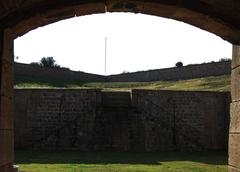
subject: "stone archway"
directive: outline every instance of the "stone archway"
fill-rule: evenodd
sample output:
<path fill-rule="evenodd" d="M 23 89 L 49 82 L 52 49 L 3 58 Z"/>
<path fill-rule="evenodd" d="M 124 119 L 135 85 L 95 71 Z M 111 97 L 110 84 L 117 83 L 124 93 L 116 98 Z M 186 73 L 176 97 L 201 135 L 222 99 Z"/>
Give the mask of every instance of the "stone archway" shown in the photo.
<path fill-rule="evenodd" d="M 5 0 L 0 3 L 0 73 L 1 79 L 0 90 L 1 94 L 0 101 L 0 172 L 12 172 L 12 168 L 14 151 L 13 147 L 13 57 L 13 40 L 17 37 L 22 35 L 38 27 L 46 25 L 63 19 L 90 14 L 110 12 L 128 12 L 148 14 L 169 18 L 185 22 L 215 34 L 234 44 L 233 49 L 232 76 L 232 93 L 231 118 L 229 140 L 229 172 L 240 172 L 240 86 L 240 45 L 240 17 L 239 13 L 240 9 L 240 1 L 238 0 L 151 0 L 147 1 L 143 0 L 50 0 Z"/>

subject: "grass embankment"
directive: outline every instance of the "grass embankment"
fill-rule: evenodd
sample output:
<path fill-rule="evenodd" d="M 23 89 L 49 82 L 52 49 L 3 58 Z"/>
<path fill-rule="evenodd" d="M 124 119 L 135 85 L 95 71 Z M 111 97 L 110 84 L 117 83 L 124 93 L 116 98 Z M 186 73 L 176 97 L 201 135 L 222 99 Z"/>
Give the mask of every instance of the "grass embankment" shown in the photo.
<path fill-rule="evenodd" d="M 222 76 L 210 77 L 194 79 L 177 81 L 166 81 L 144 82 L 118 82 L 96 83 L 82 83 L 67 81 L 62 81 L 42 80 L 35 78 L 20 78 L 16 80 L 15 88 L 20 88 L 18 89 L 25 88 L 72 88 L 76 89 L 81 88 L 94 88 L 108 90 L 123 90 L 125 91 L 133 89 L 149 89 L 172 90 L 177 90 L 200 91 L 230 91 L 230 76 L 228 75 L 224 75 Z"/>
<path fill-rule="evenodd" d="M 20 151 L 16 151 L 16 163 L 20 165 L 20 171 L 25 172 L 94 172 L 227 172 L 227 153 L 222 152 L 192 153 L 182 153 L 177 152 L 171 153 L 106 153 L 86 153 L 74 151 L 62 152 L 42 152 Z"/>

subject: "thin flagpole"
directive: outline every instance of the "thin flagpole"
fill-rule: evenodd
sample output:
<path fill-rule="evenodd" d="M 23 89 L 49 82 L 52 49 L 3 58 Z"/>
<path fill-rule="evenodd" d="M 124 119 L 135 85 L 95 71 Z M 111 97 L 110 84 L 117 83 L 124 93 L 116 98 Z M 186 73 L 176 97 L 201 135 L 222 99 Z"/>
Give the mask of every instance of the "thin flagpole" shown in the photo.
<path fill-rule="evenodd" d="M 107 75 L 107 38 L 105 38 L 105 75 Z"/>

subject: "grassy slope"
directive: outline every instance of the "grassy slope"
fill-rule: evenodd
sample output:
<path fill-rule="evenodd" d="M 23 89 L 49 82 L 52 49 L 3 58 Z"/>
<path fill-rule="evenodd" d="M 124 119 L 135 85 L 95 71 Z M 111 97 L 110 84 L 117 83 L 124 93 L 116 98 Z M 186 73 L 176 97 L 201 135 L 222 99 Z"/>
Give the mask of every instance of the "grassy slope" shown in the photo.
<path fill-rule="evenodd" d="M 210 77 L 194 79 L 178 81 L 166 81 L 144 82 L 126 82 L 104 83 L 82 83 L 66 81 L 62 82 L 56 81 L 49 81 L 30 78 L 21 78 L 17 79 L 16 83 L 15 88 L 96 88 L 110 90 L 129 90 L 134 88 L 143 89 L 155 89 L 170 90 L 174 90 L 205 91 L 230 91 L 230 76 L 228 75 L 223 75 L 225 76 Z"/>
<path fill-rule="evenodd" d="M 66 172 L 227 172 L 227 153 L 222 152 L 188 153 L 179 152 L 169 153 L 164 152 L 158 153 L 111 153 L 107 152 L 95 153 L 87 153 L 74 151 L 62 152 L 44 152 L 16 151 L 16 163 L 20 165 L 20 170 L 30 172 L 61 172 L 59 171 Z"/>

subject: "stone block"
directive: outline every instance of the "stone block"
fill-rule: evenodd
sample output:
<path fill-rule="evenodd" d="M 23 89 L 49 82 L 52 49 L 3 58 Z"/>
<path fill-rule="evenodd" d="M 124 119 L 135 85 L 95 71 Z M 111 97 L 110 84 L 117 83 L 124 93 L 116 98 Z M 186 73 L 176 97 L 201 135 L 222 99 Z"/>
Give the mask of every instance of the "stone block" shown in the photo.
<path fill-rule="evenodd" d="M 176 12 L 177 8 L 174 6 L 163 4 L 156 3 L 150 2 L 145 1 L 144 6 L 144 13 L 147 14 L 160 16 L 165 17 L 174 16 L 172 15 Z"/>
<path fill-rule="evenodd" d="M 1 57 L 1 65 L 0 69 L 1 77 L 1 96 L 3 95 L 11 97 L 13 97 L 13 42 L 12 33 L 10 29 L 5 29 L 4 31 L 4 35 L 3 39 L 4 43 L 2 52 Z"/>
<path fill-rule="evenodd" d="M 240 172 L 240 169 L 234 168 L 236 167 L 229 166 L 228 168 L 228 172 Z"/>
<path fill-rule="evenodd" d="M 8 163 L 10 164 L 0 165 L 0 172 L 14 172 L 13 169 L 13 163 Z"/>
<path fill-rule="evenodd" d="M 234 102 L 231 104 L 230 117 L 230 125 L 229 129 L 230 133 L 240 133 L 240 102 Z"/>
<path fill-rule="evenodd" d="M 13 54 L 14 50 L 13 45 L 13 34 L 11 29 L 5 29 L 4 32 L 4 38 L 3 53 L 1 59 L 1 60 L 11 63 L 13 63 Z"/>
<path fill-rule="evenodd" d="M 142 0 L 128 0 L 130 1 L 122 0 L 106 0 L 107 10 L 109 12 L 128 12 L 139 13 L 143 11 L 144 5 L 144 1 Z"/>
<path fill-rule="evenodd" d="M 1 95 L 0 116 L 0 129 L 13 129 L 13 99 L 11 98 L 6 97 L 2 96 Z"/>
<path fill-rule="evenodd" d="M 41 15 L 37 15 L 28 20 L 25 20 L 19 23 L 14 27 L 13 26 L 13 31 L 14 35 L 12 35 L 16 38 L 23 35 L 29 31 L 30 31 L 40 26 L 41 26 L 45 25 L 43 24 L 44 22 L 43 17 L 39 16 Z"/>
<path fill-rule="evenodd" d="M 232 68 L 237 68 L 235 67 L 240 66 L 240 46 L 234 45 L 233 44 L 232 53 L 232 66 L 231 64 Z"/>
<path fill-rule="evenodd" d="M 1 73 L 1 96 L 3 96 L 13 98 L 13 67 L 12 63 L 9 62 L 4 60 L 3 62 L 2 60 Z"/>
<path fill-rule="evenodd" d="M 231 79 L 231 91 L 232 101 L 236 101 L 240 100 L 240 86 L 239 88 L 240 82 L 240 67 L 238 67 L 232 70 Z"/>
<path fill-rule="evenodd" d="M 25 20 L 16 25 L 13 29 L 14 35 L 14 37 L 17 37 L 23 35 L 29 31 L 30 31 L 36 28 L 43 26 L 62 20 L 75 17 L 75 16 L 90 15 L 90 14 L 103 13 L 105 12 L 105 1 L 103 0 L 99 0 L 99 2 L 89 3 L 82 3 L 79 5 L 75 5 L 63 6 L 63 7 L 48 11 L 43 14 L 39 15 L 36 15 L 31 18 L 27 20 Z"/>
<path fill-rule="evenodd" d="M 78 16 L 87 15 L 91 14 L 104 13 L 106 12 L 105 9 L 106 11 L 105 6 L 105 0 L 102 0 L 97 3 L 91 4 L 92 3 L 81 5 L 79 5 L 74 7 L 75 15 Z"/>
<path fill-rule="evenodd" d="M 13 158 L 14 152 L 13 154 L 14 149 L 13 140 L 13 130 L 0 130 L 0 139 L 1 137 L 0 142 L 0 165 L 8 164 L 13 163 Z"/>
<path fill-rule="evenodd" d="M 238 134 L 231 134 L 230 132 L 229 137 L 229 165 L 234 166 L 232 167 L 240 168 L 240 143 L 239 145 L 240 141 L 240 133 Z"/>

